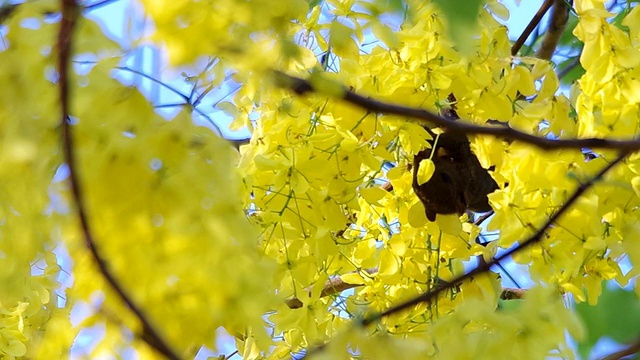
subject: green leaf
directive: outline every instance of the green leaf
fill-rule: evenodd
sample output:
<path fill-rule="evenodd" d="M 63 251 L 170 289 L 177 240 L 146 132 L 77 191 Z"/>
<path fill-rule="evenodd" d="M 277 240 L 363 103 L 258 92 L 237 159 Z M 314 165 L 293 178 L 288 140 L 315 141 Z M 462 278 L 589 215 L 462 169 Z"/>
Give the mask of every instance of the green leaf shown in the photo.
<path fill-rule="evenodd" d="M 403 11 L 404 9 L 404 1 L 400 0 L 383 0 L 380 2 L 385 2 L 389 11 Z"/>
<path fill-rule="evenodd" d="M 313 9 L 314 7 L 319 5 L 323 0 L 308 0 L 309 5 L 309 9 Z"/>
<path fill-rule="evenodd" d="M 605 287 L 602 294 L 599 299 L 597 305 L 591 306 L 586 303 L 581 303 L 576 305 L 576 312 L 582 320 L 587 330 L 587 335 L 583 342 L 579 344 L 578 348 L 582 357 L 586 358 L 592 348 L 602 336 L 606 336 L 620 343 L 625 343 L 637 338 L 640 334 L 640 302 L 634 293 L 620 289 L 609 290 Z"/>
<path fill-rule="evenodd" d="M 461 52 L 470 54 L 472 41 L 480 7 L 482 1 L 478 0 L 434 0 L 442 11 L 448 22 L 449 33 L 458 46 Z"/>
<path fill-rule="evenodd" d="M 630 11 L 630 8 L 625 8 L 625 9 L 619 12 L 613 19 L 611 23 L 615 26 L 628 33 L 629 29 L 627 26 L 623 25 L 623 21 Z"/>
<path fill-rule="evenodd" d="M 509 312 L 514 312 L 520 309 L 525 300 L 521 299 L 517 299 L 505 300 L 500 299 L 499 301 L 498 299 L 498 308 L 500 311 Z"/>
<path fill-rule="evenodd" d="M 559 79 L 563 85 L 571 85 L 581 77 L 585 72 L 584 68 L 579 63 L 575 64 L 576 58 L 570 58 L 558 64 L 558 69 L 559 73 L 563 73 L 567 67 L 572 66 L 570 70 Z"/>

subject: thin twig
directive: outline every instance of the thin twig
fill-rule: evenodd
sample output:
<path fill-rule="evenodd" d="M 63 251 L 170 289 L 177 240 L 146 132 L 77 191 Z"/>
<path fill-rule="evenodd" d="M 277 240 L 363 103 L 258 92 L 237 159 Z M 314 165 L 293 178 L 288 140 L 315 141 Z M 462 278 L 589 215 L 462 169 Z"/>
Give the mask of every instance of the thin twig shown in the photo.
<path fill-rule="evenodd" d="M 545 1 L 531 20 L 525 29 L 513 45 L 511 51 L 512 56 L 515 56 L 518 52 L 529 36 L 538 25 L 548 10 L 550 9 L 554 2 L 554 0 L 545 0 Z"/>
<path fill-rule="evenodd" d="M 495 214 L 493 210 L 490 211 L 482 215 L 475 220 L 473 224 L 477 226 L 479 226 L 490 217 Z"/>
<path fill-rule="evenodd" d="M 618 360 L 631 355 L 638 354 L 640 351 L 640 339 L 623 349 L 614 353 L 608 355 L 602 358 L 601 360 Z"/>
<path fill-rule="evenodd" d="M 223 358 L 225 359 L 223 360 L 228 360 L 230 359 L 234 356 L 239 354 L 239 352 L 240 351 L 236 350 Z"/>
<path fill-rule="evenodd" d="M 130 72 L 132 73 L 154 82 L 172 92 L 180 97 L 185 101 L 185 105 L 198 114 L 206 119 L 209 124 L 213 127 L 216 134 L 221 136 L 222 132 L 219 126 L 214 122 L 212 118 L 197 107 L 197 105 L 192 104 L 188 96 L 178 90 L 170 85 L 150 75 L 145 73 L 128 67 L 119 66 L 114 68 L 117 70 Z"/>
<path fill-rule="evenodd" d="M 239 149 L 240 147 L 241 146 L 249 143 L 250 142 L 250 138 L 241 138 L 239 139 L 226 139 L 234 148 Z"/>
<path fill-rule="evenodd" d="M 325 284 L 321 292 L 320 297 L 324 297 L 329 296 L 340 293 L 345 290 L 357 287 L 363 286 L 363 284 L 352 284 L 344 282 L 339 275 L 329 279 Z M 303 306 L 303 302 L 295 297 L 285 300 L 285 303 L 289 308 L 294 309 L 300 308 Z M 364 272 L 372 276 L 378 273 L 378 268 L 371 268 L 369 269 L 364 269 L 351 272 L 349 273 L 360 273 Z M 310 295 L 310 289 L 308 289 L 309 293 Z"/>
<path fill-rule="evenodd" d="M 488 135 L 524 142 L 544 150 L 589 148 L 594 149 L 615 149 L 623 151 L 640 150 L 640 139 L 628 140 L 612 140 L 597 138 L 551 139 L 522 132 L 506 126 L 494 126 L 478 125 L 468 122 L 448 119 L 423 109 L 387 103 L 365 97 L 343 87 L 342 93 L 336 97 L 369 111 L 383 114 L 404 116 L 406 121 L 443 127 L 451 131 L 455 131 L 467 134 Z M 275 72 L 277 80 L 280 85 L 288 88 L 300 95 L 317 91 L 309 81 L 279 72 Z"/>
<path fill-rule="evenodd" d="M 123 71 L 132 73 L 159 85 L 159 86 L 163 87 L 183 99 L 184 103 L 179 105 L 190 107 L 188 108 L 206 119 L 218 136 L 222 136 L 222 132 L 219 126 L 215 123 L 211 117 L 191 102 L 189 97 L 174 87 L 161 80 L 143 72 L 127 67 L 121 66 L 117 66 L 113 68 L 119 71 Z M 98 64 L 98 61 L 88 61 L 73 61 L 77 64 Z"/>
<path fill-rule="evenodd" d="M 69 179 L 72 195 L 77 209 L 77 213 L 83 233 L 84 241 L 101 273 L 107 282 L 138 319 L 142 325 L 142 340 L 167 358 L 174 360 L 180 359 L 162 339 L 140 309 L 126 293 L 108 267 L 105 260 L 97 249 L 88 220 L 80 187 L 76 165 L 72 133 L 69 121 L 70 113 L 70 106 L 69 73 L 73 32 L 77 23 L 81 8 L 75 0 L 61 0 L 62 12 L 62 18 L 59 32 L 58 45 L 58 53 L 59 90 L 61 113 L 60 125 L 62 130 L 64 157 L 69 170 Z"/>
<path fill-rule="evenodd" d="M 364 286 L 363 284 L 345 283 L 339 275 L 329 279 L 325 284 L 321 292 L 320 297 L 325 297 L 334 295 L 346 290 Z M 506 300 L 510 299 L 523 298 L 525 290 L 518 288 L 503 288 L 501 293 L 500 298 Z M 293 297 L 295 298 L 286 299 L 285 304 L 291 309 L 297 309 L 303 307 L 303 303 L 299 298 Z M 363 270 L 351 272 L 348 274 L 365 272 L 374 277 L 378 272 L 378 268 L 372 268 L 370 269 L 363 269 Z M 309 295 L 312 290 L 308 289 Z M 444 283 L 442 280 L 437 283 Z"/>
<path fill-rule="evenodd" d="M 557 73 L 558 80 L 563 78 L 577 66 L 580 65 L 580 58 L 581 54 L 578 54 L 572 61 L 571 63 Z"/>
<path fill-rule="evenodd" d="M 496 265 L 504 274 L 518 289 L 522 289 L 522 287 L 518 282 L 501 263 L 496 264 Z M 487 240 L 485 241 L 481 241 L 481 239 L 485 239 L 487 235 L 484 235 L 480 234 L 476 239 L 476 243 L 482 246 L 486 246 L 491 242 Z M 476 257 L 478 262 L 480 263 L 485 261 L 483 255 L 479 255 Z"/>
<path fill-rule="evenodd" d="M 89 11 L 97 9 L 115 2 L 119 0 L 103 0 L 95 3 L 85 5 L 84 8 L 85 10 L 89 10 Z"/>
<path fill-rule="evenodd" d="M 505 252 L 502 255 L 494 257 L 491 261 L 479 265 L 471 271 L 452 280 L 448 283 L 429 292 L 423 294 L 391 308 L 385 311 L 363 319 L 362 325 L 368 325 L 390 315 L 407 309 L 421 303 L 429 302 L 439 294 L 447 290 L 454 288 L 463 282 L 481 274 L 489 271 L 491 267 L 535 244 L 540 242 L 547 229 L 561 217 L 573 204 L 583 194 L 597 181 L 606 173 L 627 156 L 629 152 L 623 152 L 613 161 L 606 166 L 599 172 L 588 182 L 580 185 L 573 194 L 556 213 L 552 215 L 546 223 L 533 235 L 520 243 L 520 245 Z"/>

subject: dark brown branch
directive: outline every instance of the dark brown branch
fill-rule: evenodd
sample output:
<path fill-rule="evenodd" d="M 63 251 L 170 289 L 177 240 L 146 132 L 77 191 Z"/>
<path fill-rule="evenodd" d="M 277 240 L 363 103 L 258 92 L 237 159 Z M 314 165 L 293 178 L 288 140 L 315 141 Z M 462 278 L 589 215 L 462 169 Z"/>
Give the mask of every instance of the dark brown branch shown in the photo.
<path fill-rule="evenodd" d="M 393 184 L 389 181 L 379 187 L 384 190 L 389 192 L 393 191 Z"/>
<path fill-rule="evenodd" d="M 545 1 L 531 20 L 525 29 L 513 45 L 511 51 L 512 56 L 515 56 L 521 48 L 529 36 L 538 25 L 548 10 L 550 9 L 554 2 L 554 0 L 545 0 Z"/>
<path fill-rule="evenodd" d="M 230 360 L 233 356 L 238 355 L 239 351 L 237 350 L 236 350 L 223 358 L 225 359 L 223 360 Z"/>
<path fill-rule="evenodd" d="M 119 0 L 103 0 L 90 4 L 86 4 L 84 7 L 85 10 L 92 10 L 100 8 L 104 6 L 109 5 Z"/>
<path fill-rule="evenodd" d="M 558 79 L 562 79 L 563 78 L 577 66 L 580 65 L 580 59 L 581 53 L 577 55 L 576 55 L 574 59 L 564 68 L 557 73 Z"/>
<path fill-rule="evenodd" d="M 240 147 L 241 146 L 249 143 L 250 142 L 250 138 L 245 138 L 243 139 L 226 139 L 234 148 L 239 149 Z"/>
<path fill-rule="evenodd" d="M 284 301 L 285 305 L 291 309 L 297 309 L 303 307 L 304 303 L 298 298 L 296 297 L 292 297 L 294 298 L 287 299 Z"/>
<path fill-rule="evenodd" d="M 351 284 L 343 281 L 340 276 L 335 276 L 327 281 L 324 286 L 320 296 L 323 297 L 330 296 L 341 293 L 342 291 L 363 286 L 363 284 Z M 504 300 L 517 299 L 522 299 L 527 290 L 516 288 L 503 288 L 501 293 L 500 298 Z M 285 304 L 291 309 L 297 309 L 303 307 L 303 301 L 295 297 L 285 300 Z M 361 270 L 373 276 L 379 271 L 376 267 L 371 269 L 367 269 Z"/>
<path fill-rule="evenodd" d="M 602 358 L 602 360 L 618 360 L 628 356 L 640 353 L 640 339 L 638 340 L 632 344 L 621 350 L 614 353 L 612 353 Z"/>
<path fill-rule="evenodd" d="M 555 0 L 549 21 L 541 46 L 535 56 L 541 59 L 550 60 L 558 44 L 563 33 L 569 17 L 569 9 L 564 0 Z"/>
<path fill-rule="evenodd" d="M 429 302 L 441 293 L 457 286 L 463 282 L 481 274 L 489 271 L 491 267 L 535 244 L 539 243 L 542 239 L 547 229 L 559 219 L 577 200 L 584 193 L 597 181 L 606 173 L 626 157 L 628 153 L 624 152 L 600 171 L 588 182 L 580 185 L 573 194 L 556 213 L 552 215 L 546 223 L 533 235 L 529 238 L 521 242 L 519 246 L 513 248 L 494 258 L 488 262 L 480 264 L 472 270 L 429 292 L 425 293 L 410 300 L 395 306 L 381 313 L 363 319 L 362 324 L 365 326 L 377 321 L 382 318 L 410 308 L 418 304 Z"/>
<path fill-rule="evenodd" d="M 341 276 L 337 276 L 329 280 L 328 280 L 323 289 L 320 296 L 323 297 L 333 295 L 341 292 L 345 290 L 360 286 L 360 285 L 346 283 L 339 277 Z M 378 272 L 378 268 L 374 268 L 368 269 L 361 270 L 372 276 Z"/>
<path fill-rule="evenodd" d="M 364 286 L 360 284 L 350 284 L 343 281 L 340 276 L 336 276 L 329 279 L 325 284 L 321 292 L 320 297 L 324 297 L 333 295 L 341 292 L 345 290 L 357 287 Z M 289 299 L 285 300 L 285 303 L 289 308 L 294 309 L 300 308 L 303 306 L 303 302 L 296 297 Z M 374 275 L 378 272 L 378 268 L 372 268 L 370 269 L 365 269 L 358 271 L 350 272 L 352 273 L 361 272 L 365 272 L 370 275 Z"/>
<path fill-rule="evenodd" d="M 487 135 L 520 141 L 537 147 L 543 150 L 588 148 L 595 149 L 617 149 L 623 151 L 640 150 L 640 139 L 628 140 L 611 140 L 600 138 L 561 139 L 551 139 L 522 132 L 506 126 L 496 126 L 478 125 L 463 121 L 456 121 L 445 118 L 423 109 L 387 103 L 365 97 L 344 88 L 341 94 L 336 96 L 347 102 L 373 112 L 385 114 L 404 116 L 406 120 L 443 127 L 449 130 L 461 132 L 466 134 Z M 276 78 L 279 84 L 290 89 L 300 95 L 316 91 L 310 81 L 288 75 L 281 72 L 276 72 Z"/>
<path fill-rule="evenodd" d="M 0 24 L 3 24 L 5 20 L 7 20 L 17 9 L 19 5 L 20 4 L 3 4 L 5 5 L 0 6 Z"/>
<path fill-rule="evenodd" d="M 64 158 L 69 170 L 69 181 L 72 194 L 76 207 L 85 244 L 89 250 L 100 272 L 121 300 L 125 303 L 138 319 L 142 325 L 142 340 L 167 358 L 174 360 L 180 359 L 162 339 L 143 313 L 124 290 L 110 270 L 96 246 L 88 220 L 79 182 L 75 159 L 72 131 L 69 121 L 70 111 L 69 68 L 72 50 L 72 39 L 74 30 L 76 26 L 81 8 L 75 0 L 61 0 L 62 16 L 58 38 L 58 57 L 59 91 L 61 114 L 60 124 L 62 131 Z"/>
<path fill-rule="evenodd" d="M 494 211 L 490 211 L 485 214 L 484 214 L 474 221 L 474 225 L 480 226 L 481 224 L 494 214 Z"/>
<path fill-rule="evenodd" d="M 502 292 L 500 296 L 501 300 L 505 300 L 524 299 L 527 290 L 518 288 L 503 288 Z"/>

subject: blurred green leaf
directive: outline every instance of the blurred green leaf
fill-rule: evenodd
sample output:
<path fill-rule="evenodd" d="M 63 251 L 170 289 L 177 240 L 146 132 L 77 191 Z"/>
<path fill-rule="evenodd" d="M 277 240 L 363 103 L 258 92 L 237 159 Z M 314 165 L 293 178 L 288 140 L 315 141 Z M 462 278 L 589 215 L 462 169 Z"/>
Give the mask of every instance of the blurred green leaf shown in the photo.
<path fill-rule="evenodd" d="M 389 11 L 393 12 L 398 11 L 403 11 L 405 5 L 403 0 L 379 0 L 382 2 L 386 2 L 386 5 Z"/>
<path fill-rule="evenodd" d="M 628 33 L 629 30 L 627 26 L 623 25 L 622 22 L 626 16 L 630 11 L 630 8 L 625 8 L 625 9 L 621 11 L 615 16 L 611 22 L 613 25 L 624 31 Z"/>
<path fill-rule="evenodd" d="M 575 56 L 577 57 L 569 58 L 558 65 L 558 74 L 563 75 L 560 79 L 562 85 L 571 85 L 581 77 L 585 72 L 584 68 L 580 65 L 579 60 L 579 56 Z M 571 67 L 568 71 L 565 69 Z"/>
<path fill-rule="evenodd" d="M 308 0 L 309 5 L 309 9 L 313 9 L 316 6 L 320 4 L 323 0 Z"/>
<path fill-rule="evenodd" d="M 591 306 L 587 303 L 581 303 L 576 305 L 576 312 L 582 320 L 587 330 L 587 335 L 583 342 L 579 343 L 578 347 L 580 355 L 584 358 L 587 357 L 592 348 L 601 337 L 606 336 L 619 343 L 626 343 L 636 338 L 640 335 L 640 302 L 634 293 L 620 289 L 616 289 L 612 290 L 605 287 L 602 294 L 599 299 L 597 305 Z"/>
<path fill-rule="evenodd" d="M 472 49 L 471 45 L 482 0 L 435 0 L 435 3 L 439 6 L 447 20 L 449 27 L 449 31 L 452 38 L 456 43 L 460 51 L 464 53 L 470 53 Z"/>
<path fill-rule="evenodd" d="M 519 309 L 525 301 L 522 299 L 518 299 L 504 300 L 500 299 L 499 301 L 498 299 L 498 308 L 500 311 L 509 312 L 515 311 Z"/>

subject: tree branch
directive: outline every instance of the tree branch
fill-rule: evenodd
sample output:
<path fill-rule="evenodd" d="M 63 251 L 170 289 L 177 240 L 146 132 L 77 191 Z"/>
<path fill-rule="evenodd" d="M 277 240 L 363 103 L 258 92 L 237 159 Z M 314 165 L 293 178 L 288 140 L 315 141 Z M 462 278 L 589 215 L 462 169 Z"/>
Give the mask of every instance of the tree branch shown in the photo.
<path fill-rule="evenodd" d="M 555 0 L 549 21 L 541 46 L 537 51 L 536 56 L 541 59 L 550 60 L 555 51 L 564 30 L 569 17 L 569 9 L 564 0 Z"/>
<path fill-rule="evenodd" d="M 325 284 L 321 292 L 320 297 L 324 297 L 329 296 L 340 293 L 345 290 L 357 287 L 364 286 L 361 284 L 350 284 L 343 281 L 339 275 L 337 275 L 329 279 Z M 294 309 L 300 308 L 303 306 L 303 302 L 295 297 L 290 299 L 285 300 L 285 303 L 289 308 Z M 370 269 L 364 269 L 357 271 L 349 272 L 352 273 L 361 272 L 365 272 L 370 275 L 374 275 L 378 272 L 378 268 L 372 268 Z"/>
<path fill-rule="evenodd" d="M 1 6 L 0 7 L 0 24 L 1 26 L 4 22 L 6 20 L 15 12 L 20 4 L 6 4 L 6 3 Z"/>
<path fill-rule="evenodd" d="M 558 79 L 562 79 L 563 78 L 577 66 L 580 65 L 580 61 L 581 51 L 571 62 L 571 63 L 557 73 Z"/>
<path fill-rule="evenodd" d="M 601 360 L 618 360 L 624 358 L 624 357 L 636 354 L 640 352 L 640 339 L 621 350 L 614 353 L 612 353 L 602 358 Z"/>
<path fill-rule="evenodd" d="M 332 296 L 346 290 L 363 286 L 363 284 L 353 284 L 344 282 L 338 274 L 337 276 L 333 277 L 326 282 L 321 293 L 320 297 Z M 523 299 L 527 290 L 516 288 L 503 288 L 501 293 L 500 298 L 504 300 L 517 299 Z M 297 309 L 303 307 L 303 302 L 296 297 L 285 300 L 285 304 L 291 309 Z M 373 268 L 361 270 L 373 276 L 377 274 L 379 268 Z M 352 274 L 358 271 L 353 271 Z"/>
<path fill-rule="evenodd" d="M 545 0 L 545 1 L 531 20 L 525 29 L 513 45 L 511 51 L 512 56 L 515 56 L 524 44 L 528 37 L 539 24 L 542 19 L 546 13 L 552 6 L 555 0 Z"/>
<path fill-rule="evenodd" d="M 78 178 L 78 172 L 76 167 L 73 138 L 69 121 L 70 113 L 70 106 L 69 73 L 73 33 L 77 23 L 81 8 L 75 0 L 61 0 L 62 14 L 57 46 L 58 51 L 59 94 L 61 113 L 60 125 L 62 130 L 62 135 L 64 159 L 69 169 L 69 179 L 72 195 L 77 209 L 77 213 L 81 226 L 85 244 L 89 250 L 100 272 L 121 300 L 125 303 L 138 319 L 142 325 L 142 332 L 141 339 L 168 359 L 176 360 L 179 358 L 151 325 L 141 310 L 124 290 L 108 267 L 105 260 L 97 249 L 88 220 Z"/>
<path fill-rule="evenodd" d="M 103 0 L 90 4 L 86 4 L 84 7 L 85 10 L 89 10 L 89 11 L 100 8 L 104 6 L 109 5 L 119 0 Z"/>
<path fill-rule="evenodd" d="M 461 132 L 466 134 L 487 135 L 521 141 L 537 147 L 544 150 L 589 148 L 594 149 L 615 149 L 623 151 L 640 150 L 640 139 L 626 140 L 611 140 L 599 138 L 551 139 L 522 132 L 506 126 L 495 126 L 477 125 L 469 122 L 452 120 L 423 109 L 387 103 L 368 98 L 342 87 L 342 92 L 336 97 L 351 104 L 373 112 L 385 114 L 404 116 L 410 121 L 443 127 L 449 130 Z M 276 71 L 276 82 L 281 86 L 286 87 L 300 95 L 318 91 L 309 81 Z"/>
<path fill-rule="evenodd" d="M 501 300 L 505 300 L 524 299 L 527 289 L 514 288 L 503 288 L 502 292 L 500 296 Z"/>
<path fill-rule="evenodd" d="M 249 143 L 250 142 L 250 138 L 246 138 L 234 139 L 225 138 L 234 148 L 239 149 L 240 147 L 241 146 Z"/>

